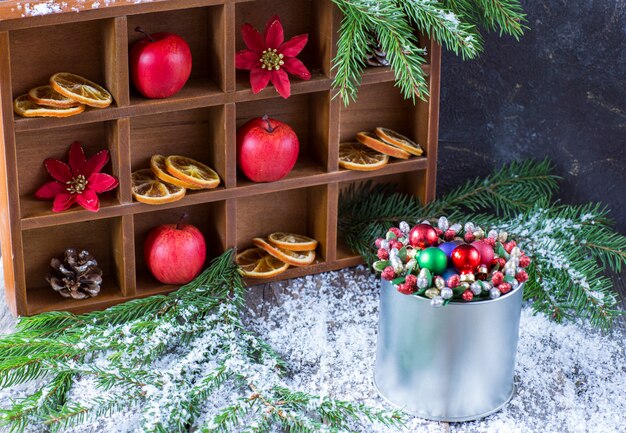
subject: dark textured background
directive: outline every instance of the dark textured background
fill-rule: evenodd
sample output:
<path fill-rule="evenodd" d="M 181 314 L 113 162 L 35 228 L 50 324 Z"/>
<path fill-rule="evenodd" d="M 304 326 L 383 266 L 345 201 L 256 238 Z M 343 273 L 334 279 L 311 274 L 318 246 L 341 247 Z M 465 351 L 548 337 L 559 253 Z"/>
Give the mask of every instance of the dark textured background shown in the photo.
<path fill-rule="evenodd" d="M 496 33 L 485 34 L 485 51 L 478 60 L 464 62 L 451 53 L 444 53 L 442 68 L 438 194 L 444 193 L 467 178 L 488 174 L 497 165 L 503 162 L 531 157 L 540 158 L 549 157 L 556 163 L 557 173 L 564 178 L 561 187 L 561 198 L 570 204 L 601 200 L 610 207 L 619 231 L 626 234 L 626 3 L 622 0 L 546 0 L 538 1 L 522 0 L 530 28 L 519 42 L 509 37 L 499 38 Z"/>

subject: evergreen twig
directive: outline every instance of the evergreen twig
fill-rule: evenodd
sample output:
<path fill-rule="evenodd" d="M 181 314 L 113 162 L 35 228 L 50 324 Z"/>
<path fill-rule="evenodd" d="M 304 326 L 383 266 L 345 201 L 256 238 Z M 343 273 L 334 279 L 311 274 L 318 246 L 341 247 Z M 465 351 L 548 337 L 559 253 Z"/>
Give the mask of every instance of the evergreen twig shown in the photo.
<path fill-rule="evenodd" d="M 286 388 L 282 377 L 287 367 L 278 354 L 243 324 L 242 313 L 245 309 L 244 283 L 230 250 L 216 259 L 198 278 L 168 296 L 155 296 L 118 305 L 107 310 L 78 316 L 68 313 L 49 313 L 21 319 L 16 333 L 0 339 L 0 387 L 9 387 L 35 379 L 43 381 L 42 387 L 0 411 L 0 424 L 20 433 L 30 426 L 38 425 L 55 432 L 135 407 L 141 410 L 141 432 L 186 433 L 194 426 L 196 431 L 227 432 L 235 428 L 252 433 L 269 431 L 274 426 L 289 426 L 293 431 L 316 432 L 325 430 L 321 412 L 287 402 L 287 396 L 296 393 Z M 372 410 L 364 405 L 332 399 L 326 401 L 354 417 L 381 422 L 400 423 L 397 413 Z M 234 397 L 220 407 L 203 426 L 199 421 L 208 409 L 204 404 L 227 386 Z M 70 388 L 79 378 L 88 379 L 99 392 L 96 396 L 74 401 Z M 248 394 L 251 388 L 257 390 L 255 399 Z M 321 400 L 319 396 L 308 396 L 311 401 Z M 267 413 L 268 405 L 274 406 L 275 411 Z"/>
<path fill-rule="evenodd" d="M 475 211 L 495 208 L 496 214 L 511 216 L 531 209 L 539 202 L 549 202 L 557 188 L 558 177 L 551 173 L 552 165 L 548 160 L 538 161 L 514 162 L 501 168 L 485 178 L 479 178 L 469 181 L 436 200 L 423 207 L 419 199 L 411 195 L 396 193 L 390 186 L 367 183 L 360 187 L 349 188 L 341 197 L 339 211 L 339 230 L 348 246 L 360 255 L 370 264 L 375 260 L 373 241 L 392 226 L 400 221 L 419 221 L 441 215 L 448 215 L 450 219 L 460 218 L 464 211 Z"/>
<path fill-rule="evenodd" d="M 530 161 L 505 165 L 486 178 L 471 180 L 423 207 L 417 198 L 404 194 L 394 193 L 389 187 L 366 184 L 346 190 L 340 200 L 339 230 L 347 246 L 359 254 L 370 264 L 375 260 L 374 240 L 400 221 L 415 223 L 445 215 L 452 221 L 471 221 L 481 225 L 484 229 L 495 228 L 508 231 L 519 240 L 518 245 L 534 259 L 529 271 L 530 280 L 525 285 L 525 298 L 533 300 L 533 309 L 545 313 L 557 320 L 584 318 L 597 327 L 608 328 L 622 312 L 617 309 L 618 298 L 610 280 L 603 273 L 603 266 L 619 273 L 626 262 L 626 237 L 611 229 L 607 208 L 597 204 L 578 206 L 564 205 L 551 200 L 557 188 L 557 177 L 553 175 L 551 162 L 545 160 L 540 162 Z"/>
<path fill-rule="evenodd" d="M 518 0 L 332 0 L 343 13 L 334 65 L 337 74 L 333 85 L 339 90 L 338 94 L 346 105 L 356 99 L 364 68 L 368 47 L 372 46 L 372 35 L 376 35 L 395 73 L 396 85 L 407 99 L 426 99 L 429 94 L 425 73 L 421 67 L 425 62 L 426 50 L 421 48 L 415 34 L 420 33 L 428 35 L 438 43 L 467 59 L 472 59 L 478 56 L 483 49 L 482 38 L 478 29 L 483 27 L 489 30 L 499 30 L 500 34 L 509 34 L 519 40 L 524 30 L 525 16 Z"/>

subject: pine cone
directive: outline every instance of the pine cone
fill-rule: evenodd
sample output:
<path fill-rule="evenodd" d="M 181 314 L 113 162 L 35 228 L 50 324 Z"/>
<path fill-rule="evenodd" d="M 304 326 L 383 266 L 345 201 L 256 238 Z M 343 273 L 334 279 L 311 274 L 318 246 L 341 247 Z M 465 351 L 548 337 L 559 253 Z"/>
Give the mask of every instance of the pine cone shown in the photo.
<path fill-rule="evenodd" d="M 94 258 L 88 251 L 84 250 L 79 253 L 74 249 L 70 248 L 65 251 L 64 261 L 57 258 L 52 258 L 50 264 L 51 272 L 47 274 L 46 279 L 53 289 L 66 298 L 80 299 L 84 299 L 97 296 L 100 291 L 100 286 L 102 282 L 102 270 L 97 266 L 97 262 Z"/>
<path fill-rule="evenodd" d="M 366 63 L 368 66 L 379 67 L 389 66 L 389 61 L 388 61 L 386 52 L 383 50 L 378 37 L 374 36 L 375 43 L 370 46 L 369 54 L 367 54 L 366 59 Z"/>

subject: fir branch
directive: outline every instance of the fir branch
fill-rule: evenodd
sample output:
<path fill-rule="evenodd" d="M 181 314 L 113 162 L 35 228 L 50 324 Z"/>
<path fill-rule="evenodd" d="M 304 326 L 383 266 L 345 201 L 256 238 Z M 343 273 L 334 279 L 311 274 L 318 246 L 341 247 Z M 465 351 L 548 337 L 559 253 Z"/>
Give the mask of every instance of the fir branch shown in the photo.
<path fill-rule="evenodd" d="M 0 410 L 0 418 L 3 424 L 10 425 L 10 432 L 24 431 L 28 425 L 35 425 L 39 424 L 52 412 L 56 411 L 66 403 L 66 395 L 69 391 L 74 378 L 74 374 L 65 372 L 57 375 L 44 387 L 18 402 L 14 402 L 10 408 Z"/>
<path fill-rule="evenodd" d="M 387 187 L 368 184 L 348 189 L 340 199 L 339 230 L 347 246 L 359 254 L 370 264 L 375 260 L 374 240 L 400 221 L 415 223 L 445 215 L 452 221 L 472 221 L 485 229 L 494 228 L 507 231 L 517 238 L 519 245 L 533 258 L 533 264 L 528 270 L 530 278 L 525 287 L 525 298 L 533 300 L 533 308 L 557 320 L 584 318 L 597 327 L 608 328 L 621 313 L 618 309 L 618 298 L 610 280 L 603 274 L 603 266 L 619 272 L 626 261 L 626 238 L 611 229 L 607 209 L 597 204 L 570 206 L 552 202 L 552 196 L 556 189 L 558 178 L 551 173 L 552 165 L 546 160 L 539 162 L 512 163 L 499 169 L 486 178 L 471 180 L 422 208 L 417 198 L 393 192 Z"/>
<path fill-rule="evenodd" d="M 356 100 L 357 94 L 357 90 L 361 83 L 361 75 L 364 68 L 367 49 L 372 44 L 371 37 L 367 30 L 366 26 L 353 15 L 357 14 L 344 13 L 344 17 L 341 25 L 339 38 L 337 44 L 338 50 L 333 66 L 336 70 L 336 76 L 333 83 L 334 87 L 339 89 L 339 95 L 346 106 L 352 101 Z"/>
<path fill-rule="evenodd" d="M 396 84 L 407 99 L 424 98 L 428 97 L 428 86 L 421 66 L 425 63 L 424 55 L 425 51 L 419 45 L 404 9 L 397 4 L 395 0 L 333 0 L 344 14 L 337 47 L 338 50 L 334 65 L 337 69 L 337 76 L 334 83 L 346 105 L 355 98 L 361 73 L 364 67 L 364 61 L 367 47 L 371 45 L 371 32 L 376 31 L 383 50 L 387 53 L 387 57 L 396 77 Z"/>
<path fill-rule="evenodd" d="M 51 432 L 61 432 L 66 431 L 69 427 L 82 424 L 91 419 L 96 419 L 109 416 L 113 413 L 131 409 L 133 405 L 128 403 L 136 396 L 131 394 L 125 394 L 126 398 L 122 398 L 118 395 L 103 397 L 97 397 L 81 403 L 67 402 L 58 412 L 50 414 L 44 418 L 42 424 L 50 429 Z"/>
<path fill-rule="evenodd" d="M 618 297 L 612 287 L 610 279 L 605 276 L 601 264 L 608 260 L 617 261 L 615 267 L 620 268 L 625 259 L 611 253 L 609 260 L 602 250 L 593 249 L 596 260 L 590 260 L 589 250 L 584 244 L 590 239 L 600 246 L 606 239 L 596 240 L 598 233 L 611 233 L 610 244 L 623 251 L 626 241 L 626 237 L 611 231 L 607 225 L 606 210 L 598 205 L 571 206 L 563 205 L 554 205 L 549 208 L 537 207 L 512 219 L 501 221 L 498 226 L 518 236 L 520 246 L 533 258 L 532 274 L 540 280 L 540 284 L 528 284 L 525 293 L 526 297 L 534 300 L 533 307 L 536 311 L 545 312 L 558 320 L 577 317 L 584 318 L 597 327 L 606 328 L 610 327 L 615 317 L 622 313 L 617 311 Z"/>
<path fill-rule="evenodd" d="M 223 408 L 214 416 L 210 422 L 198 428 L 200 433 L 228 433 L 239 424 L 240 419 L 247 413 L 254 404 L 254 400 L 243 398 L 239 398 L 232 404 Z"/>
<path fill-rule="evenodd" d="M 168 296 L 158 296 L 117 306 L 108 310 L 77 316 L 69 314 L 52 314 L 26 319 L 16 334 L 0 338 L 0 383 L 5 387 L 39 377 L 44 383 L 42 388 L 16 401 L 1 413 L 0 424 L 21 432 L 30 425 L 43 424 L 53 431 L 64 431 L 70 427 L 132 407 L 140 407 L 142 414 L 140 430 L 148 432 L 186 433 L 204 413 L 206 402 L 227 383 L 237 392 L 247 395 L 248 389 L 256 389 L 257 398 L 246 396 L 221 408 L 211 422 L 201 427 L 202 431 L 228 432 L 235 426 L 250 433 L 270 430 L 278 426 L 290 426 L 296 429 L 325 429 L 321 419 L 307 409 L 281 401 L 277 389 L 285 389 L 282 376 L 288 368 L 273 348 L 248 329 L 243 322 L 245 285 L 232 250 L 215 259 L 197 279 Z M 79 377 L 89 381 L 100 392 L 96 397 L 78 402 L 71 400 L 70 388 Z M 336 407 L 353 407 L 354 414 L 363 413 L 363 420 L 372 412 L 367 407 L 334 400 Z M 276 409 L 270 414 L 266 413 L 270 406 Z"/>
<path fill-rule="evenodd" d="M 553 193 L 557 190 L 559 177 L 552 174 L 553 165 L 547 158 L 542 161 L 529 160 L 521 162 L 512 162 L 503 166 L 490 175 L 484 178 L 477 178 L 455 189 L 441 198 L 432 202 L 424 210 L 429 215 L 443 215 L 467 209 L 473 212 L 492 208 L 497 214 L 511 216 L 523 211 L 531 209 L 539 202 L 549 202 L 552 198 Z"/>
<path fill-rule="evenodd" d="M 511 216 L 532 209 L 538 203 L 548 203 L 557 187 L 558 177 L 551 173 L 552 165 L 548 160 L 516 162 L 505 165 L 486 178 L 479 178 L 469 181 L 436 200 L 423 207 L 418 198 L 405 194 L 395 193 L 387 186 L 373 185 L 367 182 L 364 186 L 348 188 L 341 196 L 339 210 L 339 230 L 349 248 L 361 255 L 370 265 L 375 259 L 373 241 L 392 226 L 400 221 L 418 222 L 425 219 L 447 215 L 454 220 L 469 211 L 494 211 L 499 215 Z"/>
<path fill-rule="evenodd" d="M 505 33 L 511 35 L 517 39 L 522 36 L 525 28 L 523 24 L 525 17 L 523 10 L 518 0 L 475 0 L 476 6 L 481 10 L 482 23 L 489 29 L 495 30 L 500 29 L 500 35 Z"/>
<path fill-rule="evenodd" d="M 465 59 L 471 59 L 476 58 L 483 48 L 482 43 L 482 39 L 478 33 L 476 33 L 474 25 L 462 22 L 460 18 L 453 11 L 445 9 L 442 4 L 432 0 L 415 0 L 403 3 L 407 13 L 411 19 L 413 25 L 432 37 L 438 43 L 445 46 L 456 54 L 461 56 Z"/>
<path fill-rule="evenodd" d="M 373 44 L 373 34 L 377 35 L 378 40 L 386 54 L 396 78 L 396 86 L 400 88 L 405 98 L 414 100 L 420 98 L 426 100 L 428 96 L 428 87 L 424 72 L 421 67 L 425 61 L 425 51 L 419 47 L 415 34 L 420 33 L 428 35 L 438 43 L 467 59 L 475 58 L 483 49 L 481 36 L 477 27 L 482 26 L 490 30 L 500 30 L 500 34 L 508 34 L 518 39 L 523 35 L 525 18 L 519 0 L 333 0 L 343 14 L 337 46 L 337 54 L 333 61 L 336 74 L 333 85 L 339 90 L 338 94 L 346 105 L 355 100 L 365 66 L 365 59 L 369 49 Z"/>

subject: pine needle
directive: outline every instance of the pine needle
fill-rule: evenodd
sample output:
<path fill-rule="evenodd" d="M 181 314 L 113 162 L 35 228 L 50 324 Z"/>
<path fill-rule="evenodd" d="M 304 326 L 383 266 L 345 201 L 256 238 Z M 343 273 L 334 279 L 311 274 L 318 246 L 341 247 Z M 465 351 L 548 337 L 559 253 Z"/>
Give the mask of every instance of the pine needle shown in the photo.
<path fill-rule="evenodd" d="M 333 61 L 336 76 L 333 84 L 346 106 L 356 99 L 361 80 L 368 48 L 372 45 L 375 34 L 395 74 L 396 84 L 406 99 L 427 99 L 429 95 L 426 77 L 421 66 L 425 63 L 426 50 L 420 47 L 415 35 L 421 33 L 430 36 L 434 41 L 466 59 L 476 58 L 483 51 L 483 42 L 478 28 L 483 27 L 489 30 L 499 30 L 500 34 L 508 34 L 518 39 L 523 35 L 525 16 L 518 0 L 332 0 L 343 14 L 337 46 L 337 54 Z"/>
<path fill-rule="evenodd" d="M 369 183 L 347 189 L 340 199 L 339 231 L 346 245 L 361 256 L 370 264 L 376 259 L 374 240 L 400 221 L 406 221 L 412 224 L 446 215 L 452 221 L 472 221 L 485 229 L 494 228 L 510 232 L 533 260 L 524 292 L 526 299 L 532 300 L 535 311 L 545 313 L 557 321 L 581 318 L 600 328 L 609 328 L 622 313 L 618 308 L 618 296 L 610 280 L 604 274 L 604 267 L 619 273 L 626 262 L 626 237 L 612 230 L 607 208 L 597 204 L 578 206 L 564 205 L 552 200 L 558 186 L 558 177 L 552 174 L 552 165 L 548 160 L 515 162 L 502 167 L 486 178 L 471 180 L 423 207 L 414 196 L 394 192 L 387 186 L 373 185 Z"/>

